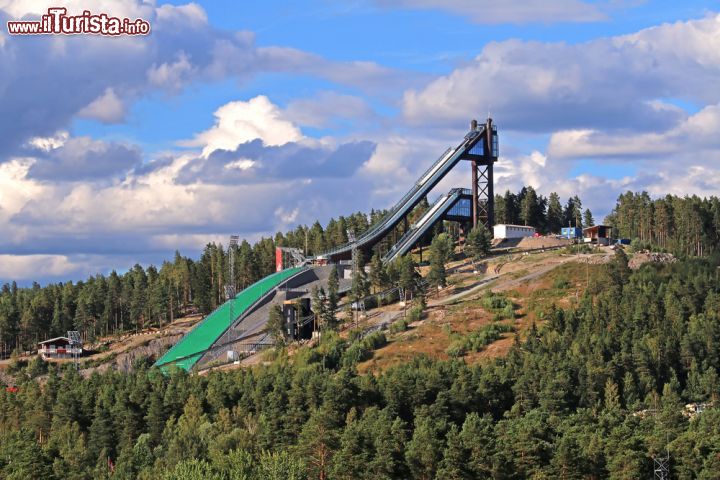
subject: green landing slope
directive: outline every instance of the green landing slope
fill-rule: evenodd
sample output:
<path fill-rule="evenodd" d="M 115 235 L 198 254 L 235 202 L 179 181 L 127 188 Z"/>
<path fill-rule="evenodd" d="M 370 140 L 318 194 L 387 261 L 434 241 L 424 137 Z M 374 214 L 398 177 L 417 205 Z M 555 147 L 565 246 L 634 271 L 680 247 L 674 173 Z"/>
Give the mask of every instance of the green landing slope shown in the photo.
<path fill-rule="evenodd" d="M 211 347 L 232 324 L 236 318 L 246 313 L 247 309 L 273 289 L 304 269 L 306 267 L 298 267 L 283 270 L 270 275 L 262 279 L 238 293 L 233 299 L 224 303 L 210 314 L 188 333 L 156 362 L 154 366 L 165 366 L 173 364 L 188 371 L 195 365 L 205 351 Z"/>

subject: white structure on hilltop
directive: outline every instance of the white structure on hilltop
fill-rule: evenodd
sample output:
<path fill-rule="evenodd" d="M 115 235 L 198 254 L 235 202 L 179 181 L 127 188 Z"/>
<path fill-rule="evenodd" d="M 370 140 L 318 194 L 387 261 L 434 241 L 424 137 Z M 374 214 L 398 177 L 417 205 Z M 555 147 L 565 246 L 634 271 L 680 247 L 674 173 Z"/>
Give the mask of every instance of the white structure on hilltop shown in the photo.
<path fill-rule="evenodd" d="M 498 224 L 493 227 L 494 238 L 498 239 L 515 238 L 532 237 L 535 233 L 535 228 L 531 226 L 527 226 L 503 224 Z"/>

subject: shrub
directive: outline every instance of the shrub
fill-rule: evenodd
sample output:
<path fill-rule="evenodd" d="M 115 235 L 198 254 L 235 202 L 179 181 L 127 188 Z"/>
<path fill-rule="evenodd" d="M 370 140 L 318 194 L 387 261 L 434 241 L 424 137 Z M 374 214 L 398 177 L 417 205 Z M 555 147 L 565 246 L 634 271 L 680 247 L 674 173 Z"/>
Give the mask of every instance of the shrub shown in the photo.
<path fill-rule="evenodd" d="M 447 355 L 453 358 L 457 358 L 462 356 L 466 354 L 462 341 L 456 341 L 451 344 L 446 350 Z"/>
<path fill-rule="evenodd" d="M 653 246 L 650 242 L 644 242 L 638 238 L 634 238 L 630 244 L 630 252 L 637 252 L 645 250 L 651 251 Z"/>
<path fill-rule="evenodd" d="M 424 307 L 420 304 L 419 304 L 412 307 L 407 313 L 407 318 L 409 323 L 411 323 L 422 319 Z"/>
<path fill-rule="evenodd" d="M 362 343 L 366 346 L 368 350 L 375 350 L 381 348 L 387 344 L 387 338 L 383 332 L 374 332 L 365 338 Z"/>
<path fill-rule="evenodd" d="M 501 295 L 490 293 L 483 298 L 483 305 L 486 309 L 493 310 L 500 310 L 506 308 L 508 304 L 512 306 L 512 303 L 508 299 Z"/>
<path fill-rule="evenodd" d="M 362 335 L 362 331 L 359 329 L 351 329 L 348 333 L 348 339 L 351 343 L 356 341 L 360 339 Z"/>
<path fill-rule="evenodd" d="M 473 332 L 451 344 L 446 351 L 449 356 L 454 357 L 462 356 L 468 352 L 478 352 L 483 350 L 484 348 L 500 338 L 503 333 L 514 331 L 513 327 L 506 324 L 492 323 Z"/>
<path fill-rule="evenodd" d="M 370 357 L 370 353 L 362 342 L 351 345 L 345 352 L 342 357 L 342 363 L 341 361 L 343 367 L 350 367 L 365 360 Z"/>
<path fill-rule="evenodd" d="M 592 253 L 592 250 L 589 245 L 582 243 L 583 244 L 572 245 L 564 248 L 564 253 L 571 254 L 581 254 Z"/>
<path fill-rule="evenodd" d="M 514 307 L 511 302 L 507 305 L 506 305 L 502 312 L 502 316 L 506 319 L 515 320 L 515 312 Z"/>
<path fill-rule="evenodd" d="M 15 375 L 21 372 L 28 365 L 28 361 L 19 359 L 17 357 L 13 357 L 9 363 L 8 368 L 8 374 Z"/>
<path fill-rule="evenodd" d="M 390 332 L 394 334 L 406 331 L 408 328 L 408 323 L 406 319 L 401 319 L 392 323 L 389 328 Z"/>
<path fill-rule="evenodd" d="M 32 359 L 31 359 L 27 366 L 26 371 L 28 375 L 32 378 L 48 373 L 48 364 L 38 356 Z"/>

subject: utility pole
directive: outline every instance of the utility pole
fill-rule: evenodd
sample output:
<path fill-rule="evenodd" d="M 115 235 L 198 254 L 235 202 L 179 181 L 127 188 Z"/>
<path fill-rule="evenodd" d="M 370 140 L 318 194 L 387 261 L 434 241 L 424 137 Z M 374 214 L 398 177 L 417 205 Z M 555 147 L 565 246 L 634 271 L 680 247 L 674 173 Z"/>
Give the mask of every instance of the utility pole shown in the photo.
<path fill-rule="evenodd" d="M 590 260 L 588 256 L 586 259 L 586 293 L 589 289 L 589 260 Z"/>
<path fill-rule="evenodd" d="M 234 322 L 235 319 L 234 310 L 234 302 L 230 301 L 235 298 L 236 291 L 235 282 L 235 251 L 237 248 L 239 237 L 238 235 L 231 235 L 229 245 L 229 280 L 225 286 L 226 301 L 229 301 L 230 315 Z"/>
<path fill-rule="evenodd" d="M 228 249 L 229 251 L 229 281 L 225 284 L 226 301 L 234 298 L 236 289 L 235 284 L 235 251 L 237 248 L 239 237 L 238 235 L 231 235 Z"/>

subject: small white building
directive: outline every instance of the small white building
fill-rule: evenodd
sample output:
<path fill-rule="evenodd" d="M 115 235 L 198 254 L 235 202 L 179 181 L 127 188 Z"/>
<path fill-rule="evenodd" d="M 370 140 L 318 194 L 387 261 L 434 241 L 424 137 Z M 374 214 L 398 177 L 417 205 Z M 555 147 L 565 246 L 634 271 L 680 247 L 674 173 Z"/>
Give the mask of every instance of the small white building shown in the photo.
<path fill-rule="evenodd" d="M 83 344 L 72 341 L 69 337 L 58 337 L 43 341 L 38 343 L 38 352 L 43 359 L 53 359 L 72 358 L 75 356 L 81 356 L 83 352 L 82 345 Z"/>
<path fill-rule="evenodd" d="M 535 233 L 535 228 L 531 226 L 514 225 L 504 224 L 498 224 L 493 227 L 494 238 L 498 239 L 515 238 L 532 237 Z"/>

